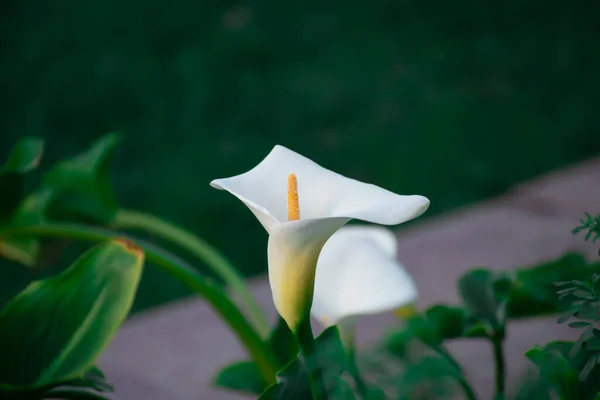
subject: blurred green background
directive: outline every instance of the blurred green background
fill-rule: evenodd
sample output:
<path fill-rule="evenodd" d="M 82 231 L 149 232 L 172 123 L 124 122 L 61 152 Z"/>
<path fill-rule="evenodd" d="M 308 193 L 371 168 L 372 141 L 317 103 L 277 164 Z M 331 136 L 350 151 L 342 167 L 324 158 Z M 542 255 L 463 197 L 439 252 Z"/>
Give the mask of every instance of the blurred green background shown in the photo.
<path fill-rule="evenodd" d="M 0 156 L 4 157 L 22 135 L 44 136 L 48 144 L 42 169 L 58 159 L 83 151 L 97 138 L 115 129 L 126 133 L 112 172 L 121 205 L 153 213 L 187 227 L 223 251 L 248 276 L 266 270 L 266 233 L 248 210 L 231 196 L 208 187 L 210 180 L 244 172 L 262 159 L 275 144 L 282 144 L 337 172 L 405 194 L 416 193 L 428 196 L 433 201 L 427 217 L 501 193 L 516 182 L 597 154 L 600 143 L 600 99 L 599 4 L 585 1 L 403 1 L 257 1 L 251 2 L 178 0 L 138 2 L 130 0 L 51 1 L 7 0 L 1 4 L 0 112 Z M 148 267 L 136 306 L 137 310 L 186 294 L 183 289 L 155 270 Z M 12 264 L 0 271 L 0 282 L 11 291 L 40 274 Z"/>

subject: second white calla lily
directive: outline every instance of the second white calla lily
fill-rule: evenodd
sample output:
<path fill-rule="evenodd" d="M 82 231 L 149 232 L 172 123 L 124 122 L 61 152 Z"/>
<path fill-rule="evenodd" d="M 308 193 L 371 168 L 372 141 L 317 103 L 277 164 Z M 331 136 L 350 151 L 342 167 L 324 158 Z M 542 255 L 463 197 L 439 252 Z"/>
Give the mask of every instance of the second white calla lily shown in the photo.
<path fill-rule="evenodd" d="M 414 305 L 418 296 L 418 290 L 412 278 L 397 259 L 397 238 L 391 230 L 375 226 L 346 226 L 337 231 L 327 242 L 322 249 L 317 266 L 313 304 L 311 314 L 326 327 L 341 324 L 340 331 L 353 322 L 353 317 L 361 315 L 381 313 Z"/>
<path fill-rule="evenodd" d="M 300 322 L 311 310 L 317 261 L 324 244 L 338 229 L 352 219 L 356 219 L 384 225 L 395 225 L 413 219 L 425 212 L 429 205 L 429 199 L 416 195 L 406 196 L 398 195 L 376 186 L 345 177 L 324 168 L 305 157 L 281 146 L 275 146 L 266 158 L 250 171 L 233 177 L 211 181 L 211 186 L 228 191 L 246 204 L 269 233 L 268 248 L 268 265 L 269 279 L 275 306 L 292 331 L 296 332 Z"/>

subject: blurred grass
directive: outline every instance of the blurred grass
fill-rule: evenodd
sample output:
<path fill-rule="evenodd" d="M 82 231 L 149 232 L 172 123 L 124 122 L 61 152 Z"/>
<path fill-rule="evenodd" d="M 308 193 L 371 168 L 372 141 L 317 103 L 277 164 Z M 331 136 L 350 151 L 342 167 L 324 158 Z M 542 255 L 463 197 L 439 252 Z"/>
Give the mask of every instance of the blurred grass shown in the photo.
<path fill-rule="evenodd" d="M 52 1 L 8 0 L 0 4 L 0 94 L 4 100 L 0 109 L 1 155 L 23 135 L 43 136 L 49 145 L 43 165 L 85 149 L 94 138 L 113 130 L 126 131 L 126 139 L 117 156 L 114 177 L 121 205 L 151 212 L 186 226 L 225 252 L 249 276 L 266 270 L 265 233 L 248 210 L 231 196 L 208 187 L 210 179 L 241 173 L 259 162 L 276 143 L 285 145 L 340 173 L 403 193 L 421 193 L 433 200 L 428 216 L 495 195 L 518 181 L 596 154 L 599 147 L 600 69 L 598 4 L 585 1 L 446 2 L 441 0 L 349 2 L 208 1 L 136 2 L 129 0 Z M 154 270 L 147 269 L 137 309 L 180 296 L 183 290 Z M 1 271 L 0 281 L 16 288 L 24 278 L 14 265 Z"/>

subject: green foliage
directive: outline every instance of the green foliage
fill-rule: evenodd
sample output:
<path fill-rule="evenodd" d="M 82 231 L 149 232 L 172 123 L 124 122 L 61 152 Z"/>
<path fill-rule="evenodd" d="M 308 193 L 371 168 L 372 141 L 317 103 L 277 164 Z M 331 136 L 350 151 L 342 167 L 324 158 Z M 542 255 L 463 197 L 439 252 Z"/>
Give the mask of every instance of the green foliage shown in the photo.
<path fill-rule="evenodd" d="M 337 327 L 330 327 L 321 333 L 315 340 L 314 352 L 304 357 L 296 356 L 277 373 L 277 383 L 267 388 L 260 396 L 259 400 L 303 400 L 312 398 L 309 376 L 310 368 L 318 369 L 321 380 L 319 384 L 322 392 L 327 399 L 336 400 L 355 400 L 356 396 L 353 389 L 345 379 L 350 367 L 348 355 L 340 339 Z"/>
<path fill-rule="evenodd" d="M 6 223 L 17 224 L 40 219 L 41 215 L 38 205 L 39 201 L 31 196 L 25 199 L 24 182 L 24 175 L 32 171 L 39 165 L 44 148 L 43 140 L 31 138 L 23 138 L 11 151 L 5 164 L 0 170 L 0 225 Z M 0 241 L 0 255 L 31 267 L 35 262 L 39 247 L 39 242 L 34 238 L 7 238 Z"/>
<path fill-rule="evenodd" d="M 417 315 L 411 318 L 406 321 L 406 326 L 400 331 L 391 335 L 386 342 L 386 347 L 391 353 L 400 358 L 404 358 L 411 341 L 417 339 L 430 346 L 439 346 L 446 340 L 463 337 L 467 324 L 467 313 L 463 308 L 440 305 L 434 305 L 426 310 L 423 314 Z"/>
<path fill-rule="evenodd" d="M 555 294 L 554 282 L 581 279 L 594 273 L 600 273 L 600 263 L 589 263 L 581 254 L 569 253 L 557 259 L 532 267 L 518 268 L 509 275 L 511 282 L 509 287 L 508 314 L 509 318 L 525 318 L 537 315 L 552 314 L 566 311 L 567 307 Z"/>
<path fill-rule="evenodd" d="M 218 387 L 254 394 L 259 394 L 263 392 L 267 386 L 267 384 L 264 379 L 255 363 L 251 361 L 243 361 L 234 363 L 228 365 L 218 372 L 216 377 L 214 380 L 214 384 Z"/>
<path fill-rule="evenodd" d="M 279 317 L 277 324 L 269 336 L 268 343 L 275 355 L 278 359 L 282 366 L 286 364 L 298 354 L 299 349 L 296 339 L 283 318 Z"/>
<path fill-rule="evenodd" d="M 557 294 L 559 298 L 570 299 L 571 303 L 570 310 L 558 319 L 558 323 L 568 323 L 568 327 L 579 329 L 583 328 L 582 333 L 573 345 L 568 355 L 573 358 L 578 356 L 583 353 L 587 360 L 585 367 L 581 369 L 580 380 L 585 380 L 595 367 L 597 359 L 600 355 L 600 331 L 594 327 L 600 319 L 600 298 L 597 294 L 598 286 L 600 279 L 600 274 L 595 273 L 592 278 L 585 281 L 557 282 L 558 289 Z M 579 320 L 569 322 L 572 318 Z"/>
<path fill-rule="evenodd" d="M 468 272 L 461 277 L 458 283 L 459 291 L 466 308 L 470 314 L 470 319 L 481 323 L 482 321 L 488 324 L 490 329 L 490 335 L 504 335 L 504 327 L 506 320 L 506 306 L 507 300 L 504 294 L 495 289 L 495 282 L 496 278 L 491 271 L 482 269 L 476 269 Z"/>
<path fill-rule="evenodd" d="M 6 163 L 0 169 L 0 222 L 6 220 L 15 210 L 23 197 L 24 193 L 23 175 L 35 169 L 39 164 L 44 149 L 44 145 L 42 140 L 34 138 L 22 138 L 16 145 L 8 156 Z"/>
<path fill-rule="evenodd" d="M 527 351 L 526 357 L 535 364 L 539 372 L 537 379 L 529 384 L 533 387 L 528 390 L 533 396 L 527 398 L 538 399 L 544 399 L 551 398 L 552 392 L 562 399 L 595 399 L 600 388 L 600 368 L 593 368 L 597 361 L 597 357 L 582 352 L 575 355 L 571 354 L 574 346 L 574 342 L 551 342 L 542 347 L 535 347 Z"/>
<path fill-rule="evenodd" d="M 43 176 L 41 186 L 22 201 L 3 224 L 0 220 L 0 231 L 4 232 L 0 240 L 0 256 L 28 266 L 44 265 L 43 254 L 45 249 L 52 250 L 57 241 L 40 242 L 39 234 L 49 234 L 48 227 L 57 222 L 73 224 L 70 232 L 79 232 L 94 229 L 99 224 L 109 224 L 114 229 L 130 229 L 143 230 L 164 241 L 166 245 L 173 244 L 190 253 L 206 265 L 235 292 L 260 336 L 268 334 L 268 327 L 262 311 L 234 266 L 213 247 L 190 232 L 153 216 L 140 212 L 119 209 L 112 188 L 109 175 L 113 155 L 120 138 L 119 134 L 109 134 L 97 140 L 87 151 L 63 161 L 55 162 Z M 144 303 L 146 298 L 154 297 L 161 286 L 142 287 L 138 298 L 143 298 L 136 304 Z M 30 169 L 33 162 L 26 163 L 27 158 L 12 156 L 8 165 L 13 169 L 19 167 L 17 160 L 24 160 L 22 170 Z M 204 276 L 199 276 L 202 285 L 192 285 L 195 292 L 206 286 Z M 156 276 L 156 270 L 150 270 L 144 277 Z M 25 153 L 18 145 L 15 154 Z M 204 295 L 212 290 L 201 291 Z M 4 270 L 0 268 L 0 279 Z"/>
<path fill-rule="evenodd" d="M 574 234 L 587 230 L 584 240 L 587 241 L 591 238 L 593 243 L 600 238 L 600 214 L 594 217 L 590 214 L 586 212 L 585 214 L 585 218 L 580 219 L 581 225 L 573 229 L 572 232 Z M 599 252 L 600 255 L 600 249 Z"/>
<path fill-rule="evenodd" d="M 251 361 L 239 361 L 228 365 L 218 372 L 214 380 L 214 384 L 219 387 L 255 394 L 259 394 L 265 390 L 267 385 L 256 364 Z M 295 337 L 283 319 L 279 318 L 277 324 L 271 333 L 266 343 L 271 349 L 282 367 L 296 357 L 298 353 L 298 345 Z"/>
<path fill-rule="evenodd" d="M 460 370 L 443 358 L 432 356 L 425 356 L 409 366 L 399 380 L 397 386 L 399 390 L 398 397 L 401 400 L 409 400 L 441 398 L 447 398 L 452 394 L 453 388 L 452 383 L 464 379 Z"/>
<path fill-rule="evenodd" d="M 110 222 L 115 216 L 118 210 L 118 206 L 110 179 L 111 163 L 115 149 L 121 140 L 119 134 L 109 134 L 97 140 L 86 152 L 57 163 L 46 172 L 43 179 L 43 186 L 50 188 L 55 192 L 55 197 L 49 211 L 54 219 L 65 220 L 74 220 L 82 218 L 97 222 Z"/>
<path fill-rule="evenodd" d="M 99 369 L 94 367 L 85 373 L 83 377 L 65 381 L 57 382 L 41 387 L 31 388 L 33 387 L 17 389 L 6 387 L 0 383 L 0 398 L 8 400 L 31 400 L 54 399 L 61 399 L 65 400 L 72 399 L 108 400 L 100 393 L 114 392 L 113 386 L 107 383 L 104 375 Z"/>
<path fill-rule="evenodd" d="M 55 277 L 33 283 L 11 300 L 0 312 L 0 351 L 2 358 L 0 365 L 0 382 L 6 389 L 35 388 L 83 377 L 84 373 L 90 369 L 126 317 L 132 304 L 142 271 L 143 252 L 128 242 L 118 240 L 94 247 L 83 255 L 70 267 Z"/>

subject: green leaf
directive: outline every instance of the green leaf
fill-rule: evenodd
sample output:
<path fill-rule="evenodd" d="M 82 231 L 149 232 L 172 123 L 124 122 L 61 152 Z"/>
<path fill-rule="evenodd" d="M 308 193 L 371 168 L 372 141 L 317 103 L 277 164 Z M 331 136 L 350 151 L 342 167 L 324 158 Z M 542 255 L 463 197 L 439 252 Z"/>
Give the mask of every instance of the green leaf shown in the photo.
<path fill-rule="evenodd" d="M 537 393 L 540 397 L 548 398 L 552 398 L 551 392 L 554 391 L 563 399 L 579 398 L 580 389 L 578 379 L 578 373 L 576 369 L 571 366 L 569 361 L 565 356 L 560 349 L 553 348 L 551 344 L 544 347 L 535 347 L 527 351 L 525 356 L 538 367 L 540 384 L 538 386 L 538 390 L 546 390 L 545 394 Z"/>
<path fill-rule="evenodd" d="M 583 348 L 589 351 L 600 351 L 600 337 L 596 336 L 595 336 L 584 343 Z"/>
<path fill-rule="evenodd" d="M 17 388 L 26 386 L 37 387 L 58 381 L 80 378 L 91 368 L 102 351 L 108 344 L 127 315 L 133 302 L 138 283 L 141 275 L 144 253 L 129 241 L 118 239 L 97 246 L 88 251 L 63 272 L 52 278 L 32 283 L 8 303 L 0 313 L 0 353 L 3 361 L 0 365 L 0 382 Z"/>
<path fill-rule="evenodd" d="M 15 146 L 9 155 L 7 161 L 0 169 L 0 221 L 8 219 L 12 214 L 20 202 L 23 196 L 23 175 L 34 169 L 38 166 L 42 156 L 44 148 L 43 140 L 36 138 L 24 138 Z"/>
<path fill-rule="evenodd" d="M 275 384 L 270 386 L 265 389 L 259 397 L 258 400 L 277 400 L 286 398 L 285 396 L 291 400 L 295 400 L 296 399 L 300 400 L 302 398 L 297 395 L 294 395 L 289 393 L 285 394 L 285 388 L 284 384 L 280 383 Z"/>
<path fill-rule="evenodd" d="M 322 375 L 326 389 L 334 386 L 333 382 L 339 377 L 342 372 L 347 370 L 349 361 L 347 352 L 341 340 L 339 332 L 335 325 L 324 330 L 315 340 L 315 342 L 319 366 L 322 370 Z"/>
<path fill-rule="evenodd" d="M 555 260 L 530 267 L 520 267 L 514 272 L 513 283 L 509 289 L 508 318 L 524 318 L 546 314 L 556 314 L 567 311 L 569 307 L 567 303 L 559 300 L 556 293 L 557 286 L 563 286 L 575 284 L 574 280 L 584 279 L 596 272 L 600 271 L 600 263 L 591 264 L 587 262 L 584 256 L 574 253 L 569 253 Z"/>
<path fill-rule="evenodd" d="M 410 365 L 402 375 L 398 383 L 400 398 L 406 399 L 417 398 L 448 398 L 454 381 L 463 378 L 461 374 L 450 364 L 442 358 L 430 356 L 425 356 L 417 362 Z"/>
<path fill-rule="evenodd" d="M 43 398 L 46 399 L 51 399 L 74 400 L 111 400 L 103 396 L 95 393 L 82 390 L 77 390 L 62 389 L 58 390 L 53 390 L 46 393 Z"/>
<path fill-rule="evenodd" d="M 492 328 L 487 321 L 475 321 L 472 323 L 467 325 L 467 329 L 465 331 L 464 336 L 471 338 L 486 338 L 490 336 L 492 332 L 491 333 Z"/>
<path fill-rule="evenodd" d="M 22 139 L 17 144 L 10 153 L 6 162 L 2 168 L 0 168 L 0 173 L 26 173 L 36 168 L 40 163 L 44 148 L 44 143 L 43 139 L 37 138 L 31 138 L 27 137 Z"/>
<path fill-rule="evenodd" d="M 42 189 L 27 196 L 14 213 L 8 225 L 14 227 L 33 225 L 40 224 L 46 221 L 46 212 L 49 205 L 53 198 L 52 190 Z M 0 238 L 0 256 L 7 258 L 20 263 L 26 266 L 31 267 L 35 265 L 40 249 L 40 240 L 35 236 L 19 236 Z"/>
<path fill-rule="evenodd" d="M 408 347 L 411 341 L 416 338 L 426 344 L 432 346 L 436 346 L 440 344 L 445 340 L 462 337 L 468 328 L 466 311 L 462 308 L 443 305 L 433 305 L 422 314 L 414 316 L 406 321 L 406 325 L 400 330 L 389 335 L 385 342 L 386 349 L 397 357 L 404 358 Z"/>
<path fill-rule="evenodd" d="M 591 293 L 585 290 L 577 290 L 571 293 L 572 295 L 580 298 L 589 299 L 594 299 L 594 295 Z"/>
<path fill-rule="evenodd" d="M 284 399 L 297 400 L 309 399 L 312 398 L 309 378 L 305 369 L 305 365 L 301 359 L 296 357 L 276 373 L 277 379 L 277 383 L 267 388 L 258 399 L 269 400 Z"/>
<path fill-rule="evenodd" d="M 569 353 L 569 357 L 572 358 L 576 357 L 580 352 L 585 342 L 593 338 L 594 336 L 594 329 L 592 325 L 590 325 L 581 333 L 580 337 L 576 340 L 571 349 Z"/>
<path fill-rule="evenodd" d="M 296 356 L 277 373 L 277 384 L 268 387 L 261 395 L 259 399 L 303 400 L 312 398 L 309 378 L 307 372 L 307 364 L 320 369 L 323 389 L 327 394 L 327 399 L 338 400 L 354 399 L 353 393 L 348 393 L 349 386 L 339 379 L 343 372 L 347 370 L 349 360 L 345 349 L 341 341 L 337 327 L 326 328 L 315 340 L 315 353 L 308 357 L 315 357 L 307 361 Z"/>
<path fill-rule="evenodd" d="M 214 384 L 219 387 L 255 394 L 259 394 L 264 391 L 267 385 L 262 376 L 260 371 L 254 362 L 250 361 L 243 361 L 229 365 L 220 371 L 214 381 Z"/>
<path fill-rule="evenodd" d="M 283 319 L 284 318 L 279 317 L 278 322 L 271 334 L 267 342 L 282 365 L 286 364 L 297 355 L 299 350 L 297 341 L 290 329 Z"/>
<path fill-rule="evenodd" d="M 267 385 L 258 368 L 252 361 L 239 361 L 223 368 L 217 375 L 214 381 L 215 385 L 224 388 L 257 394 L 263 392 Z M 280 317 L 276 326 L 271 333 L 267 343 L 279 361 L 281 365 L 285 365 L 297 356 L 298 352 L 298 344 L 293 334 L 283 319 Z"/>
<path fill-rule="evenodd" d="M 555 389 L 561 399 L 595 399 L 600 389 L 600 368 L 593 368 L 583 382 L 579 380 L 580 373 L 586 366 L 586 364 L 589 360 L 590 353 L 583 351 L 579 353 L 576 357 L 569 358 L 569 354 L 574 344 L 574 342 L 558 341 L 547 343 L 544 347 L 531 349 L 526 354 L 538 367 L 540 371 L 541 379 L 547 389 L 551 388 Z M 535 350 L 539 358 L 535 360 L 529 355 Z M 543 353 L 543 357 L 539 356 L 539 353 Z M 544 385 L 539 385 L 539 387 L 544 387 Z M 544 398 L 552 398 L 548 396 Z"/>
<path fill-rule="evenodd" d="M 479 318 L 489 321 L 495 331 L 503 328 L 505 321 L 497 318 L 504 313 L 499 313 L 499 307 L 503 307 L 502 299 L 498 298 L 494 288 L 494 276 L 491 271 L 483 269 L 475 269 L 468 272 L 461 277 L 458 282 L 459 290 L 464 303 L 473 316 Z"/>
<path fill-rule="evenodd" d="M 100 392 L 114 392 L 113 387 L 105 382 L 103 373 L 97 368 L 93 367 L 83 377 L 65 381 L 57 381 L 50 384 L 39 387 L 35 387 L 15 388 L 0 384 L 0 399 L 23 400 L 29 400 L 47 398 L 64 398 L 55 396 L 63 390 L 82 392 L 84 389 L 93 390 Z"/>
<path fill-rule="evenodd" d="M 333 400 L 356 400 L 357 398 L 349 384 L 340 378 L 338 378 L 335 383 L 335 385 L 326 398 Z"/>
<path fill-rule="evenodd" d="M 584 381 L 587 378 L 594 368 L 598 359 L 598 354 L 594 354 L 589 357 L 589 358 L 580 373 L 579 378 L 580 381 Z"/>
<path fill-rule="evenodd" d="M 567 322 L 569 319 L 574 317 L 577 311 L 577 309 L 571 309 L 562 315 L 557 319 L 557 323 L 560 324 Z"/>
<path fill-rule="evenodd" d="M 51 168 L 45 175 L 43 181 L 45 186 L 52 188 L 57 194 L 56 201 L 52 203 L 51 213 L 54 218 L 62 220 L 75 220 L 79 218 L 89 219 L 95 222 L 107 222 L 112 220 L 118 211 L 118 205 L 110 181 L 110 168 L 114 150 L 121 140 L 118 134 L 113 133 L 105 136 L 96 141 L 88 151 L 67 160 L 60 162 Z"/>
<path fill-rule="evenodd" d="M 440 338 L 444 340 L 458 338 L 463 336 L 467 320 L 467 316 L 465 310 L 460 307 L 454 307 L 443 305 L 434 305 L 425 311 L 425 315 L 429 324 L 437 333 Z"/>
<path fill-rule="evenodd" d="M 587 327 L 591 324 L 588 322 L 572 322 L 567 325 L 572 328 L 578 328 Z"/>

